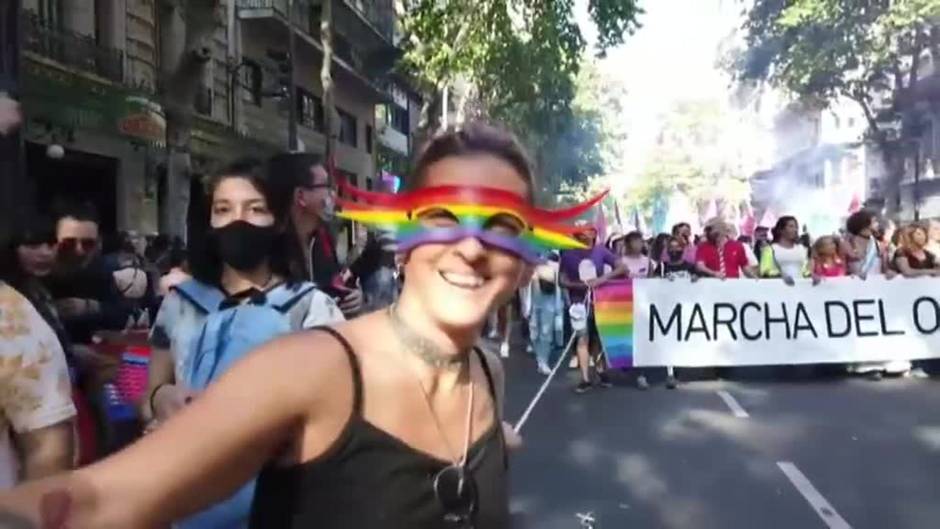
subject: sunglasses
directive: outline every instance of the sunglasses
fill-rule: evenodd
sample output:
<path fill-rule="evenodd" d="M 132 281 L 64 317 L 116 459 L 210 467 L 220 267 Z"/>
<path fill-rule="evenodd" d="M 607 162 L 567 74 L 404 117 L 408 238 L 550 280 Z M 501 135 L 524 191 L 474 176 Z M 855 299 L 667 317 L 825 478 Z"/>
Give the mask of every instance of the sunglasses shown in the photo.
<path fill-rule="evenodd" d="M 444 468 L 436 474 L 433 480 L 433 487 L 436 498 L 444 510 L 444 521 L 451 527 L 458 529 L 475 529 L 474 520 L 478 505 L 478 490 L 474 479 L 464 466 L 452 465 Z"/>
<path fill-rule="evenodd" d="M 86 252 L 90 252 L 96 248 L 98 243 L 97 239 L 91 238 L 64 238 L 58 242 L 60 249 L 67 251 L 74 251 L 80 248 Z"/>

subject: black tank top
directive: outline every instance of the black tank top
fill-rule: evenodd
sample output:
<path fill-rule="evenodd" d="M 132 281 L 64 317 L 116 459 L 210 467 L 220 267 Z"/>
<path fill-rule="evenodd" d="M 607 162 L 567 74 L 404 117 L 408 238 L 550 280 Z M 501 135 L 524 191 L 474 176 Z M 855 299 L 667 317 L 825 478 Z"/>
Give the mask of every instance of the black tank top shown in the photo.
<path fill-rule="evenodd" d="M 428 529 L 466 527 L 445 522 L 445 512 L 434 493 L 433 478 L 451 463 L 418 451 L 387 432 L 371 424 L 362 416 L 363 386 L 358 359 L 347 340 L 332 328 L 320 328 L 337 339 L 345 349 L 351 366 L 354 386 L 353 411 L 348 423 L 330 448 L 313 460 L 286 467 L 270 465 L 259 475 L 250 521 L 251 529 Z M 477 529 L 501 529 L 509 527 L 507 459 L 501 424 L 497 416 L 491 429 L 471 446 L 468 456 L 468 468 L 478 486 L 478 508 L 471 527 Z M 475 350 L 483 367 L 495 403 L 495 389 L 488 365 L 480 350 Z"/>

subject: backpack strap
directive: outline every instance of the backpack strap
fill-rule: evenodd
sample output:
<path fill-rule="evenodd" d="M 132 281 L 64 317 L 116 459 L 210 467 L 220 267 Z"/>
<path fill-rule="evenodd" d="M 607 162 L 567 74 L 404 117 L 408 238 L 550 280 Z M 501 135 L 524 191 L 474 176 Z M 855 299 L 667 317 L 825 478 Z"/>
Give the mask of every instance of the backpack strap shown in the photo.
<path fill-rule="evenodd" d="M 268 305 L 282 313 L 288 312 L 294 305 L 305 297 L 316 288 L 314 284 L 308 282 L 304 282 L 299 284 L 291 286 L 281 284 L 274 287 L 266 293 L 267 306 Z"/>
<path fill-rule="evenodd" d="M 173 290 L 179 293 L 181 297 L 205 313 L 212 313 L 218 311 L 222 302 L 225 298 L 224 293 L 217 287 L 211 286 L 194 279 L 190 279 L 174 287 Z"/>

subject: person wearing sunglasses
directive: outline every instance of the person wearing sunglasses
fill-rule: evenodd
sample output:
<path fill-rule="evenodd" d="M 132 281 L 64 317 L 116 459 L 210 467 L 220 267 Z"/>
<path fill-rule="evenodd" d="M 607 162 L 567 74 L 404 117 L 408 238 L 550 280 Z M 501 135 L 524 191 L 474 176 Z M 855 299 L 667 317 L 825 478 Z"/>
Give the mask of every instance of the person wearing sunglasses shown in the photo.
<path fill-rule="evenodd" d="M 304 251 L 302 262 L 295 263 L 317 287 L 334 297 L 346 317 L 356 316 L 363 307 L 363 293 L 355 273 L 341 265 L 337 253 L 336 239 L 331 231 L 331 225 L 335 219 L 336 189 L 320 157 L 310 153 L 285 153 L 272 157 L 269 161 L 269 170 L 274 178 L 275 199 L 279 206 L 290 209 L 290 221 Z"/>
<path fill-rule="evenodd" d="M 91 344 L 95 333 L 102 330 L 119 330 L 124 328 L 130 311 L 123 304 L 110 271 L 100 256 L 100 241 L 98 215 L 91 204 L 65 204 L 57 208 L 56 223 L 56 236 L 57 252 L 55 269 L 46 282 L 71 341 L 80 344 Z"/>
<path fill-rule="evenodd" d="M 415 196 L 472 189 L 468 194 L 488 193 L 506 202 L 506 211 L 458 205 L 411 208 L 395 218 L 402 228 L 395 240 L 405 270 L 403 292 L 394 306 L 338 325 L 279 338 L 247 356 L 171 419 L 127 449 L 89 467 L 0 494 L 0 514 L 72 529 L 164 526 L 225 497 L 260 471 L 250 524 L 251 528 L 387 529 L 442 528 L 500 529 L 510 527 L 507 449 L 520 441 L 502 419 L 504 377 L 498 357 L 475 348 L 490 310 L 508 301 L 519 286 L 528 282 L 538 257 L 540 232 L 514 211 L 532 209 L 533 179 L 527 156 L 513 135 L 485 125 L 470 125 L 433 138 L 417 163 L 412 186 Z"/>

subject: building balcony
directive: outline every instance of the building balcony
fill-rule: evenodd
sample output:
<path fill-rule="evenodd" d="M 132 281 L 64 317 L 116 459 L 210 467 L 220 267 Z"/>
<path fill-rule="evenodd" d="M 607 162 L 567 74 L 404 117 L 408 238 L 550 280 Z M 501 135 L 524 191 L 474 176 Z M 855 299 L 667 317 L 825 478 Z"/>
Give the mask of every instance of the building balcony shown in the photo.
<path fill-rule="evenodd" d="M 375 85 L 380 77 L 390 70 L 400 55 L 400 51 L 391 43 L 394 29 L 394 11 L 391 0 L 349 0 L 334 2 L 333 35 L 334 58 L 339 64 Z M 322 45 L 320 37 L 320 4 L 310 0 L 237 0 L 239 19 L 274 22 L 281 26 L 289 23 L 298 29 L 304 40 L 322 54 Z"/>
<path fill-rule="evenodd" d="M 334 3 L 334 31 L 338 34 L 354 34 L 358 39 L 380 37 L 386 45 L 393 45 L 395 14 L 392 0 L 342 0 Z M 293 5 L 293 22 L 307 32 L 314 35 L 318 34 L 320 22 L 320 3 L 314 0 L 236 0 L 240 18 L 259 18 L 278 17 L 286 21 Z"/>
<path fill-rule="evenodd" d="M 365 21 L 372 26 L 373 30 L 389 42 L 393 42 L 394 34 L 395 14 L 393 0 L 345 0 L 346 4 L 358 15 Z"/>
<path fill-rule="evenodd" d="M 116 83 L 124 83 L 124 70 L 123 51 L 98 45 L 93 37 L 79 34 L 50 26 L 34 13 L 28 11 L 24 13 L 22 22 L 23 50 L 85 73 L 90 73 Z"/>
<path fill-rule="evenodd" d="M 380 144 L 389 149 L 401 155 L 409 155 L 409 139 L 407 135 L 386 124 L 378 125 L 378 132 L 377 137 Z"/>

